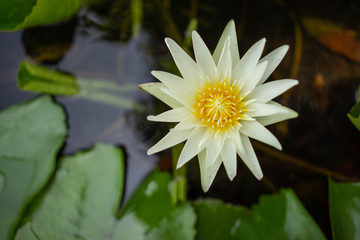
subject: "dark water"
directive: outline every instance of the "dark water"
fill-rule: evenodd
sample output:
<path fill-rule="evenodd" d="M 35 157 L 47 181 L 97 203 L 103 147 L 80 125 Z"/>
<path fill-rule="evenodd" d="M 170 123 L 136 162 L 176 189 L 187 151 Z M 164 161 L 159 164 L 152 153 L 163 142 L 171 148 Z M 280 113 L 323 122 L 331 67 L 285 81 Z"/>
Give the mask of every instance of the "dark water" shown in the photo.
<path fill-rule="evenodd" d="M 169 70 L 171 59 L 163 41 L 165 35 L 182 41 L 189 20 L 195 16 L 199 21 L 198 29 L 209 47 L 213 49 L 223 28 L 231 18 L 236 22 L 241 56 L 255 42 L 263 37 L 267 38 L 266 53 L 284 44 L 290 45 L 290 51 L 270 79 L 295 78 L 301 83 L 295 89 L 276 100 L 300 113 L 297 119 L 271 126 L 270 130 L 278 137 L 283 146 L 283 154 L 280 158 L 272 150 L 259 145 L 255 148 L 266 178 L 260 182 L 254 179 L 246 167 L 239 161 L 238 176 L 230 183 L 222 167 L 209 193 L 203 194 L 200 188 L 198 162 L 193 160 L 188 166 L 189 182 L 189 197 L 193 199 L 204 196 L 220 198 L 228 202 L 250 205 L 256 203 L 260 194 L 274 192 L 283 187 L 291 187 L 326 233 L 330 234 L 327 203 L 327 177 L 315 169 L 294 164 L 289 159 L 293 158 L 343 175 L 349 179 L 334 178 L 341 181 L 360 178 L 360 134 L 345 116 L 356 101 L 356 95 L 360 77 L 360 56 L 342 53 L 326 45 L 330 42 L 336 42 L 341 50 L 353 40 L 360 46 L 360 4 L 356 1 L 269 1 L 144 1 L 143 16 L 143 26 L 138 37 L 131 37 L 131 13 L 128 2 L 110 0 L 89 9 L 83 9 L 77 17 L 63 24 L 11 33 L 0 33 L 0 109 L 34 97 L 38 94 L 19 91 L 16 84 L 16 75 L 20 61 L 25 60 L 41 63 L 50 68 L 68 72 L 80 78 L 87 78 L 113 82 L 120 85 L 136 85 L 154 80 L 150 74 L 151 69 Z M 63 105 L 68 115 L 69 133 L 64 149 L 64 154 L 70 154 L 80 149 L 85 149 L 100 141 L 123 146 L 127 154 L 127 169 L 126 198 L 130 195 L 142 179 L 157 163 L 163 169 L 170 170 L 170 159 L 168 150 L 158 156 L 146 156 L 146 150 L 165 133 L 167 125 L 163 124 L 149 124 L 144 116 L 162 111 L 166 108 L 147 94 L 140 91 L 131 90 L 120 95 L 146 107 L 145 113 L 76 97 L 55 97 L 56 101 Z M 302 21 L 307 16 L 329 20 L 341 30 L 354 32 L 354 39 L 327 37 L 325 44 L 310 33 Z M 310 29 L 316 28 L 311 24 Z"/>

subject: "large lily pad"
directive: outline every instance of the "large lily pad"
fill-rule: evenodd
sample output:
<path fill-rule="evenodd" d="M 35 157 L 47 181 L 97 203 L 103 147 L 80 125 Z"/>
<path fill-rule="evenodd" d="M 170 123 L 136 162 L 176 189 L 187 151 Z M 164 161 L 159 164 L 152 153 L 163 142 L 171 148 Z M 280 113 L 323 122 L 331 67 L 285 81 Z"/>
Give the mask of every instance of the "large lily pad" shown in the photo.
<path fill-rule="evenodd" d="M 114 147 L 103 145 L 97 145 L 94 149 L 88 152 L 82 152 L 70 157 L 64 157 L 61 161 L 61 167 L 57 172 L 54 180 L 50 187 L 44 192 L 42 198 L 38 200 L 38 206 L 33 206 L 35 209 L 23 226 L 17 233 L 16 239 L 27 239 L 31 236 L 40 239 L 104 239 L 111 234 L 119 201 L 122 195 L 123 189 L 124 166 L 122 152 Z"/>
<path fill-rule="evenodd" d="M 0 239 L 10 239 L 13 234 L 14 229 L 21 218 L 24 210 L 29 202 L 40 189 L 45 185 L 54 169 L 56 155 L 63 142 L 66 132 L 65 115 L 61 107 L 53 102 L 50 97 L 46 96 L 13 106 L 0 112 L 0 214 Z"/>
<path fill-rule="evenodd" d="M 69 240 L 82 239 L 93 240 L 102 239 L 166 239 L 187 239 L 193 239 L 195 232 L 194 226 L 196 217 L 193 209 L 190 204 L 176 206 L 171 204 L 171 179 L 168 173 L 153 172 L 138 189 L 124 209 L 119 220 L 115 217 L 122 197 L 124 182 L 124 161 L 120 149 L 105 145 L 98 145 L 89 152 L 82 152 L 70 157 L 64 157 L 52 183 L 32 207 L 33 211 L 24 220 L 16 236 L 15 240 L 30 239 L 65 239 Z"/>

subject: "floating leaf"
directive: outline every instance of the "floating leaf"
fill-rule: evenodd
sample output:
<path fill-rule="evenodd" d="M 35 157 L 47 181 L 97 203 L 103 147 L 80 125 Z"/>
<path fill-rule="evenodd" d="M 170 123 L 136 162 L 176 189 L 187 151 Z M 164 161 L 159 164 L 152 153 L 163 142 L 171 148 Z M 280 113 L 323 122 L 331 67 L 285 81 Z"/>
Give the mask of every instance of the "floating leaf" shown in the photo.
<path fill-rule="evenodd" d="M 13 31 L 30 27 L 57 23 L 68 19 L 77 13 L 79 9 L 83 6 L 84 2 L 83 0 L 50 0 L 52 1 L 44 0 L 16 0 L 6 1 L 0 1 L 0 30 L 7 31 Z"/>
<path fill-rule="evenodd" d="M 21 62 L 18 74 L 18 86 L 20 90 L 38 92 L 56 95 L 75 95 L 82 98 L 107 104 L 118 107 L 140 111 L 144 111 L 145 109 L 144 105 L 137 102 L 127 97 L 120 96 L 119 94 L 131 91 L 138 90 L 137 86 L 128 84 L 123 86 L 107 81 L 92 80 L 80 79 L 78 84 L 74 76 L 60 72 L 47 69 L 47 68 L 26 62 Z"/>
<path fill-rule="evenodd" d="M 30 101 L 15 105 L 0 112 L 0 214 L 0 239 L 10 239 L 14 232 L 14 228 L 21 218 L 24 210 L 29 202 L 34 196 L 46 183 L 55 166 L 55 159 L 57 152 L 63 143 L 64 138 L 66 134 L 65 115 L 61 107 L 53 103 L 50 97 L 46 96 Z"/>
<path fill-rule="evenodd" d="M 172 206 L 170 192 L 172 183 L 169 173 L 153 172 L 138 189 L 127 205 L 120 219 L 116 219 L 117 208 L 122 196 L 124 184 L 124 161 L 120 149 L 105 145 L 98 145 L 90 151 L 78 153 L 70 157 L 64 157 L 52 183 L 32 207 L 33 211 L 24 221 L 15 238 L 17 240 L 35 239 L 39 240 L 46 239 L 85 239 L 89 240 L 106 239 L 166 239 L 170 236 L 174 239 L 193 239 L 195 234 L 194 226 L 196 217 L 193 209 L 189 203 L 179 206 Z"/>
<path fill-rule="evenodd" d="M 147 231 L 149 232 L 146 239 L 171 239 L 176 240 L 189 239 L 194 239 L 195 233 L 194 224 L 195 226 L 196 216 L 194 211 L 189 203 L 181 205 L 172 205 L 172 199 L 173 183 L 169 174 L 167 173 L 162 173 L 158 171 L 154 171 L 140 186 L 129 201 L 124 208 L 123 215 L 127 215 L 130 213 L 136 213 L 136 216 L 144 223 L 148 226 Z"/>
<path fill-rule="evenodd" d="M 360 62 L 360 43 L 357 39 L 357 35 L 355 31 L 351 30 L 346 30 L 342 28 L 334 23 L 328 20 L 312 17 L 303 17 L 302 22 L 305 28 L 310 35 L 315 38 L 323 45 L 335 53 L 340 54 L 356 62 Z"/>
<path fill-rule="evenodd" d="M 137 216 L 145 223 L 151 227 L 155 227 L 164 217 L 170 216 L 171 213 L 175 208 L 171 201 L 171 190 L 170 186 L 171 178 L 169 174 L 161 173 L 155 170 L 141 185 L 133 195 L 127 204 L 125 205 L 123 213 L 124 214 L 131 212 L 136 212 Z M 140 204 L 144 202 L 147 204 Z M 150 208 L 149 206 L 154 206 Z"/>
<path fill-rule="evenodd" d="M 258 205 L 253 206 L 251 211 L 242 208 L 207 200 L 202 202 L 198 202 L 195 206 L 198 214 L 198 232 L 197 239 L 219 239 L 219 236 L 225 236 L 226 239 L 270 239 L 274 239 L 278 240 L 283 239 L 325 239 L 323 234 L 315 222 L 311 217 L 291 190 L 282 190 L 281 193 L 269 196 L 262 196 Z M 219 218 L 226 222 L 226 226 L 222 226 L 213 220 Z"/>
<path fill-rule="evenodd" d="M 236 232 L 237 236 L 242 237 L 246 236 L 251 239 L 253 235 L 253 239 L 294 239 L 326 239 L 318 226 L 303 206 L 292 190 L 282 190 L 280 194 L 268 196 L 263 196 L 261 197 L 258 205 L 256 205 L 252 208 L 253 214 L 250 220 L 245 223 L 240 225 Z"/>
<path fill-rule="evenodd" d="M 146 239 L 149 240 L 158 240 L 160 239 L 165 240 L 169 239 L 178 240 L 188 239 L 190 240 L 194 238 L 196 232 L 194 227 L 196 220 L 196 216 L 194 211 L 189 203 L 175 209 L 168 218 L 166 218 L 160 222 L 158 226 L 154 228 L 147 234 Z"/>
<path fill-rule="evenodd" d="M 73 95 L 79 92 L 79 88 L 76 84 L 74 76 L 67 74 L 55 71 L 50 70 L 46 68 L 33 64 L 27 62 L 23 62 L 20 64 L 20 68 L 18 72 L 18 85 L 21 90 L 40 92 L 52 94 L 57 95 Z"/>
<path fill-rule="evenodd" d="M 346 240 L 353 240 L 360 239 L 360 183 L 336 183 L 329 178 L 329 198 L 330 218 L 332 226 L 333 234 L 333 238 L 339 240 L 343 239 Z"/>
<path fill-rule="evenodd" d="M 118 149 L 110 146 L 102 145 L 96 145 L 91 151 L 78 153 L 70 157 L 64 157 L 61 161 L 61 165 L 51 186 L 43 193 L 43 197 L 38 202 L 38 206 L 32 206 L 36 209 L 29 217 L 30 221 L 26 222 L 19 230 L 15 239 L 26 239 L 32 235 L 38 239 L 105 239 L 111 232 L 114 222 L 118 204 L 123 192 L 124 170 L 124 164 L 122 152 Z"/>
<path fill-rule="evenodd" d="M 205 199 L 200 201 L 194 202 L 194 206 L 196 210 L 198 216 L 197 227 L 197 231 L 196 240 L 213 240 L 222 239 L 233 240 L 237 239 L 235 235 L 235 232 L 243 218 L 247 219 L 251 216 L 251 211 L 246 208 L 241 206 L 237 206 L 226 204 L 219 200 L 211 199 Z"/>

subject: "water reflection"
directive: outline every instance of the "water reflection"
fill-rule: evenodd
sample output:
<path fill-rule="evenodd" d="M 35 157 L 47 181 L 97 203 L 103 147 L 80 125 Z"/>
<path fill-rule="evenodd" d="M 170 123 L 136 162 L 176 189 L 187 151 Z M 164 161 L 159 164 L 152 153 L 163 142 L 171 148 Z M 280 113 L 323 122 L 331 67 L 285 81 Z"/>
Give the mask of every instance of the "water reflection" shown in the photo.
<path fill-rule="evenodd" d="M 124 146 L 127 153 L 127 186 L 125 196 L 126 199 L 153 166 L 155 157 L 150 158 L 146 155 L 146 151 L 148 144 L 142 140 L 142 134 L 139 130 L 143 124 L 145 117 L 144 113 L 132 112 L 127 109 L 122 109 L 115 107 L 75 98 L 59 98 L 59 100 L 66 108 L 70 129 L 64 153 L 72 153 L 82 148 L 87 148 L 96 142 L 100 141 L 114 144 Z M 145 33 L 138 39 L 132 40 L 124 44 L 115 43 L 111 43 L 104 41 L 91 41 L 83 36 L 77 36 L 71 52 L 70 51 L 66 57 L 59 65 L 62 69 L 67 69 L 83 77 L 89 77 L 101 79 L 110 79 L 119 84 L 123 84 L 130 83 L 136 85 L 149 78 L 150 65 L 151 63 L 144 54 L 142 47 L 147 37 Z M 140 91 L 133 91 L 131 95 L 127 93 L 126 97 L 137 101 L 141 101 L 145 103 L 145 95 Z"/>
<path fill-rule="evenodd" d="M 77 24 L 77 17 L 69 20 L 65 23 L 58 25 L 55 27 L 36 27 L 28 29 L 23 30 L 22 37 L 23 46 L 27 56 L 38 62 L 50 64 L 54 64 L 58 63 L 70 48 L 73 40 L 75 28 Z"/>
<path fill-rule="evenodd" d="M 18 102 L 24 101 L 37 94 L 32 93 L 19 91 L 17 87 L 16 78 L 19 64 L 26 56 L 24 52 L 22 47 L 21 36 L 21 32 L 17 32 L 9 33 L 0 32 L 0 91 L 0 110 L 11 105 Z"/>

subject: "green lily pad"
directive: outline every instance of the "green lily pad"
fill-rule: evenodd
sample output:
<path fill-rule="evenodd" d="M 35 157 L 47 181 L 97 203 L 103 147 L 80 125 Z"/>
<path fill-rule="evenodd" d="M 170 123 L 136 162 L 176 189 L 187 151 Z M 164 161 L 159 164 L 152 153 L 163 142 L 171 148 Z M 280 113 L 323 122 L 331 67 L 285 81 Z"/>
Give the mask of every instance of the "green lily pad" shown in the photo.
<path fill-rule="evenodd" d="M 135 212 L 139 219 L 141 219 L 144 223 L 150 227 L 155 227 L 164 217 L 170 216 L 171 212 L 176 208 L 172 203 L 171 194 L 172 187 L 171 182 L 171 177 L 169 174 L 158 172 L 160 171 L 155 171 L 149 175 L 139 187 L 125 206 L 122 214 L 126 214 L 130 212 Z"/>
<path fill-rule="evenodd" d="M 346 240 L 351 240 L 360 239 L 360 183 L 336 183 L 329 178 L 329 196 L 330 218 L 332 226 L 333 234 L 333 238 L 339 240 L 343 239 Z"/>
<path fill-rule="evenodd" d="M 290 190 L 283 190 L 278 194 L 260 197 L 259 204 L 252 207 L 253 214 L 251 218 L 243 224 L 240 225 L 235 234 L 240 238 L 246 236 L 250 239 L 278 239 L 276 240 L 285 239 L 306 239 L 308 240 L 313 239 L 315 240 L 326 239 L 319 227 L 303 206 L 293 191 L 289 189 Z"/>
<path fill-rule="evenodd" d="M 7 31 L 13 31 L 30 27 L 37 26 L 52 24 L 61 22 L 71 17 L 77 13 L 79 9 L 83 6 L 84 2 L 83 0 L 16 0 L 7 1 L 5 0 L 0 2 L 0 30 Z"/>
<path fill-rule="evenodd" d="M 54 169 L 56 155 L 63 142 L 66 132 L 65 115 L 61 107 L 53 102 L 50 97 L 46 96 L 12 106 L 0 112 L 0 213 L 0 239 L 10 239 L 13 234 L 15 226 L 18 224 L 28 203 L 39 191 L 45 185 Z"/>
<path fill-rule="evenodd" d="M 130 213 L 135 213 L 138 219 L 146 225 L 146 239 L 174 239 L 172 240 L 194 239 L 195 233 L 195 228 L 196 216 L 193 207 L 188 203 L 177 205 L 173 205 L 172 200 L 173 183 L 169 173 L 162 173 L 156 170 L 140 185 L 140 186 L 125 206 L 122 215 L 127 215 Z"/>
<path fill-rule="evenodd" d="M 122 152 L 118 149 L 110 146 L 102 145 L 98 145 L 88 152 L 81 152 L 69 157 L 65 157 L 61 159 L 61 165 L 57 172 L 54 180 L 50 187 L 44 192 L 42 198 L 37 200 L 37 205 L 33 207 L 34 211 L 28 216 L 23 225 L 18 231 L 15 239 L 27 239 L 31 236 L 37 239 L 104 239 L 111 233 L 114 222 L 119 200 L 122 196 L 123 190 L 124 164 Z"/>
<path fill-rule="evenodd" d="M 194 202 L 194 206 L 198 217 L 197 226 L 197 232 L 196 239 L 199 240 L 225 239 L 229 240 L 233 240 L 237 239 L 235 234 L 235 230 L 237 229 L 241 219 L 248 219 L 251 215 L 251 211 L 244 207 L 227 204 L 219 200 L 213 199 L 205 199 L 203 200 Z"/>
<path fill-rule="evenodd" d="M 165 218 L 160 222 L 158 226 L 150 230 L 146 237 L 147 240 L 160 240 L 158 239 L 166 240 L 171 239 L 173 240 L 194 239 L 195 234 L 196 232 L 194 227 L 196 220 L 196 216 L 192 207 L 189 203 L 178 207 L 171 213 L 169 217 Z"/>
<path fill-rule="evenodd" d="M 261 239 L 277 240 L 286 239 L 325 239 L 324 235 L 309 214 L 302 205 L 292 190 L 282 190 L 281 193 L 268 196 L 262 196 L 258 205 L 254 205 L 251 211 L 243 208 L 229 205 L 211 200 L 206 200 L 195 204 L 196 210 L 198 214 L 198 232 L 197 239 L 219 239 L 220 236 L 224 236 L 224 239 L 250 239 L 254 240 Z M 214 219 L 220 220 L 217 224 Z"/>
<path fill-rule="evenodd" d="M 41 92 L 56 95 L 73 95 L 79 92 L 79 88 L 76 84 L 75 77 L 71 75 L 55 71 L 50 70 L 44 67 L 39 66 L 28 62 L 21 62 L 20 67 L 18 73 L 18 83 L 19 89 L 24 90 L 37 92 Z"/>
<path fill-rule="evenodd" d="M 193 209 L 189 203 L 178 206 L 172 205 L 170 192 L 172 184 L 169 173 L 153 172 L 140 186 L 124 209 L 119 220 L 115 217 L 122 196 L 124 184 L 124 161 L 120 149 L 105 145 L 96 145 L 93 149 L 87 152 L 80 152 L 73 156 L 62 158 L 60 166 L 52 183 L 42 194 L 32 207 L 32 211 L 24 220 L 16 235 L 15 240 L 30 239 L 65 239 L 69 240 L 76 239 L 140 239 L 169 239 L 169 235 L 174 239 L 193 239 L 195 234 L 194 228 L 196 217 Z"/>

